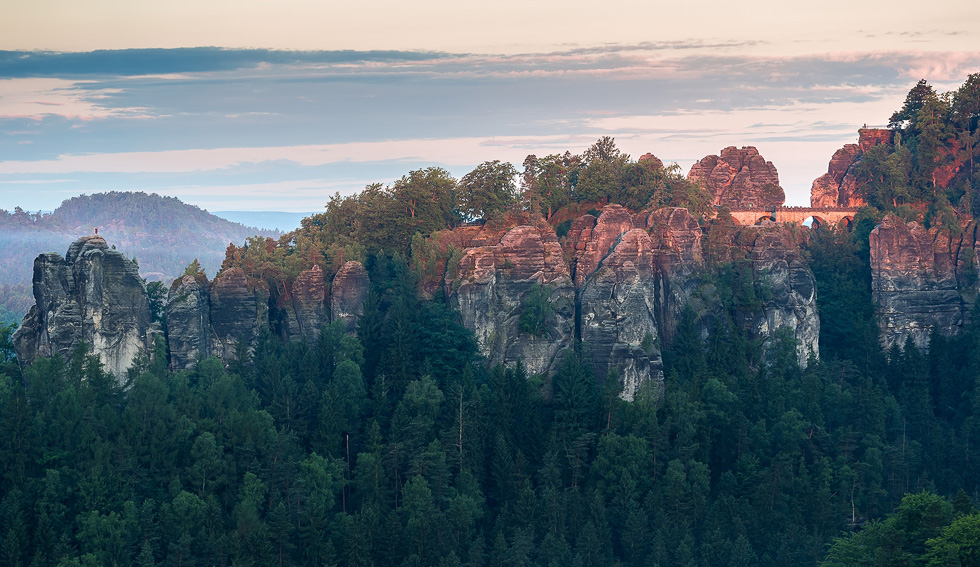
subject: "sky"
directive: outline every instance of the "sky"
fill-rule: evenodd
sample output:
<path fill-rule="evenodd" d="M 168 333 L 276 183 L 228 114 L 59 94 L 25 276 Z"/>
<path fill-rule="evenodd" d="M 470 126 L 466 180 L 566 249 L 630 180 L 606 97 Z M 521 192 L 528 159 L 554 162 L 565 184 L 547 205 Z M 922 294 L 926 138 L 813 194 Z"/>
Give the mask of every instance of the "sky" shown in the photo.
<path fill-rule="evenodd" d="M 917 80 L 925 78 L 939 91 L 953 90 L 980 67 L 980 3 L 963 0 L 843 2 L 839 0 L 670 3 L 645 1 L 437 0 L 193 0 L 33 0 L 0 6 L 0 209 L 52 210 L 72 195 L 137 189 L 172 196 L 210 210 L 318 212 L 333 193 L 349 194 L 375 182 L 388 183 L 417 168 L 440 165 L 459 177 L 483 161 L 498 159 L 519 165 L 527 154 L 580 153 L 601 136 L 614 136 L 618 147 L 635 158 L 649 152 L 688 171 L 692 163 L 727 146 L 753 145 L 776 166 L 790 205 L 807 205 L 811 182 L 825 172 L 834 150 L 856 140 L 859 126 L 885 124 Z"/>

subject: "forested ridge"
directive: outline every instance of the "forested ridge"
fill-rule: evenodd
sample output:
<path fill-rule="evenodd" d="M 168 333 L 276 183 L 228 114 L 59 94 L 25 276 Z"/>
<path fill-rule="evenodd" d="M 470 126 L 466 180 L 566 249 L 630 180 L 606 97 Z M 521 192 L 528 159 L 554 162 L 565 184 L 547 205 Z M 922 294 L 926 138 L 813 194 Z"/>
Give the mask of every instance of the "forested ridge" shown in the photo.
<path fill-rule="evenodd" d="M 805 238 L 804 253 L 816 279 L 821 322 L 820 357 L 801 367 L 792 333 L 780 331 L 764 357 L 737 326 L 740 304 L 758 299 L 736 263 L 717 262 L 706 275 L 726 299 L 726 310 L 702 338 L 691 309 L 685 311 L 664 354 L 665 384 L 648 383 L 631 403 L 621 400 L 616 374 L 593 377 L 585 348 L 568 349 L 553 376 L 528 375 L 521 366 L 487 368 L 470 333 L 440 295 L 421 299 L 429 266 L 458 252 L 434 245 L 441 230 L 479 218 L 490 224 L 514 208 L 541 215 L 562 230 L 564 211 L 615 201 L 634 208 L 678 205 L 703 213 L 711 200 L 674 170 L 622 155 L 604 138 L 582 155 L 527 159 L 519 186 L 508 163 L 488 162 L 458 182 L 436 168 L 413 172 L 390 187 L 372 186 L 359 196 L 334 199 L 290 236 L 229 247 L 224 267 L 243 267 L 253 279 L 282 280 L 313 263 L 332 271 L 344 259 L 362 259 L 370 274 L 371 290 L 354 335 L 333 323 L 314 342 L 283 342 L 266 332 L 252 349 L 243 343 L 234 362 L 203 359 L 193 371 L 169 372 L 162 341 L 119 382 L 81 347 L 68 359 L 41 359 L 22 372 L 14 359 L 8 326 L 0 334 L 0 563 L 13 566 L 376 565 L 488 566 L 521 565 L 779 565 L 970 564 L 966 552 L 978 529 L 973 507 L 980 495 L 980 313 L 957 337 L 932 336 L 927 353 L 910 343 L 881 352 L 871 297 L 868 234 L 886 206 L 866 208 L 851 230 L 820 228 Z M 718 246 L 728 225 L 706 222 L 705 247 Z M 919 199 L 906 213 L 927 215 L 930 201 Z M 932 182 L 927 176 L 908 181 L 922 191 Z"/>

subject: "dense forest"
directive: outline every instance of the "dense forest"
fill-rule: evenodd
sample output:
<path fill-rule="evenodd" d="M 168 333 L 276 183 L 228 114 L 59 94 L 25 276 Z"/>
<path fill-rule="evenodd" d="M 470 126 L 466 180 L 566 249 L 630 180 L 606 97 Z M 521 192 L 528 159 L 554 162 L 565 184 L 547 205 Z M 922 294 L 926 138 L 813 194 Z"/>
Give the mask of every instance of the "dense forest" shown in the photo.
<path fill-rule="evenodd" d="M 33 302 L 30 286 L 34 258 L 41 253 L 54 251 L 63 254 L 71 242 L 97 228 L 119 248 L 138 260 L 141 272 L 150 279 L 171 279 L 182 273 L 186 265 L 196 257 L 212 273 L 218 269 L 228 242 L 241 242 L 254 235 L 279 236 L 277 232 L 248 227 L 219 218 L 197 207 L 185 204 L 175 198 L 137 192 L 110 192 L 74 197 L 65 201 L 52 213 L 31 213 L 18 208 L 11 212 L 0 209 L 0 264 L 6 268 L 0 275 L 0 285 L 4 286 L 4 293 L 0 297 L 0 322 L 19 322 Z"/>
<path fill-rule="evenodd" d="M 736 325 L 744 283 L 737 266 L 718 262 L 707 275 L 729 300 L 705 339 L 699 334 L 692 310 L 686 310 L 664 354 L 665 384 L 650 382 L 631 403 L 621 400 L 617 375 L 593 376 L 583 347 L 568 350 L 554 375 L 528 375 L 521 365 L 486 367 L 473 336 L 441 297 L 421 298 L 430 262 L 454 251 L 431 245 L 444 229 L 479 219 L 488 223 L 516 208 L 540 215 L 558 228 L 597 203 L 616 202 L 635 208 L 679 205 L 703 214 L 711 200 L 674 170 L 649 159 L 633 161 L 605 138 L 580 156 L 529 157 L 521 174 L 512 165 L 489 161 L 458 181 L 436 167 L 411 173 L 389 187 L 372 186 L 356 197 L 336 198 L 289 236 L 228 247 L 224 266 L 245 266 L 254 278 L 287 278 L 311 263 L 330 270 L 346 257 L 364 260 L 372 287 L 354 335 L 337 323 L 324 328 L 315 342 L 283 342 L 266 332 L 252 349 L 243 343 L 234 362 L 203 359 L 192 372 L 169 372 L 163 342 L 118 382 L 82 346 L 68 359 L 41 359 L 21 372 L 10 344 L 11 327 L 0 328 L 0 563 L 12 566 L 403 566 L 950 565 L 976 564 L 980 485 L 980 311 L 958 337 L 933 336 L 926 352 L 911 343 L 881 352 L 871 296 L 868 235 L 883 211 L 900 209 L 930 223 L 946 202 L 962 218 L 976 190 L 972 162 L 940 190 L 921 155 L 929 147 L 916 123 L 935 109 L 912 95 L 893 124 L 904 140 L 884 158 L 902 151 L 909 197 L 900 199 L 873 188 L 852 229 L 822 227 L 809 233 L 804 252 L 816 279 L 821 323 L 820 358 L 800 367 L 792 333 L 779 331 L 765 358 Z M 973 75 L 956 95 L 926 95 L 946 102 L 943 120 L 975 135 L 980 104 L 962 118 L 968 87 L 980 102 L 980 77 Z M 705 221 L 705 246 L 717 246 L 729 224 Z"/>

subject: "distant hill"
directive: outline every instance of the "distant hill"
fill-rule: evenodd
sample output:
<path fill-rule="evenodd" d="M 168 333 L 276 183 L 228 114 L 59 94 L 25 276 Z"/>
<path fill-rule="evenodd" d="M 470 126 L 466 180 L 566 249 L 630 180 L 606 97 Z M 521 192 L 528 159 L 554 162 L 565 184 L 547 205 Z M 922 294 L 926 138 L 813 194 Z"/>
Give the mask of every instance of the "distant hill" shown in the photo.
<path fill-rule="evenodd" d="M 52 251 L 64 254 L 69 244 L 80 236 L 93 233 L 96 226 L 109 243 L 130 257 L 136 257 L 142 275 L 150 280 L 169 280 L 179 275 L 192 260 L 197 258 L 210 276 L 220 267 L 228 243 L 242 244 L 247 238 L 255 235 L 280 237 L 279 231 L 250 227 L 224 219 L 176 198 L 138 192 L 110 192 L 76 197 L 66 200 L 52 213 L 28 213 L 18 207 L 12 212 L 0 209 L 0 321 L 18 320 L 33 302 L 30 289 L 34 258 L 40 253 Z"/>

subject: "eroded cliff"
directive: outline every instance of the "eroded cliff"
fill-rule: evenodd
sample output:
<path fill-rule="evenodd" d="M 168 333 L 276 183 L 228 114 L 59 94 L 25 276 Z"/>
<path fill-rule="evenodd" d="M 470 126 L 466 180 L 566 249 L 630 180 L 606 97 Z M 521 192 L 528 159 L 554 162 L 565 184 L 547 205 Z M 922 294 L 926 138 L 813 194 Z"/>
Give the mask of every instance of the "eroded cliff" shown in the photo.
<path fill-rule="evenodd" d="M 530 373 L 547 373 L 555 368 L 562 352 L 580 341 L 598 380 L 615 374 L 623 384 L 623 396 L 630 400 L 645 382 L 663 383 L 662 347 L 671 345 L 682 310 L 691 305 L 703 336 L 727 307 L 715 288 L 705 258 L 702 224 L 683 207 L 632 213 L 620 205 L 607 205 L 598 213 L 576 217 L 561 242 L 552 226 L 542 219 L 531 220 L 527 212 L 512 214 L 499 222 L 440 232 L 448 256 L 434 265 L 443 269 L 440 279 L 446 299 L 459 310 L 463 324 L 474 332 L 490 364 L 514 364 L 521 360 Z M 192 369 L 201 358 L 216 356 L 229 363 L 254 344 L 265 329 L 284 340 L 316 340 L 321 326 L 335 320 L 353 332 L 369 290 L 368 273 L 359 262 L 347 262 L 340 267 L 328 290 L 324 273 L 317 267 L 302 272 L 290 282 L 271 285 L 236 268 L 225 269 L 211 282 L 202 274 L 183 276 L 172 284 L 165 309 L 170 364 L 175 370 Z M 23 361 L 57 353 L 65 355 L 81 340 L 90 341 L 111 370 L 121 376 L 137 354 L 149 350 L 152 332 L 145 289 L 132 263 L 97 239 L 87 238 L 74 243 L 65 260 L 56 254 L 41 255 L 35 263 L 37 304 L 16 336 Z M 818 331 L 812 275 L 800 259 L 798 243 L 787 228 L 772 224 L 738 229 L 722 244 L 735 256 L 749 262 L 753 286 L 759 287 L 761 300 L 740 312 L 735 323 L 765 344 L 780 326 L 790 326 L 801 343 L 801 361 L 815 348 Z M 421 282 L 422 293 L 430 294 L 431 282 Z"/>
<path fill-rule="evenodd" d="M 754 146 L 738 148 L 731 146 L 722 150 L 719 155 L 708 155 L 693 165 L 688 175 L 688 179 L 701 185 L 710 192 L 716 205 L 726 205 L 732 208 L 740 208 L 744 207 L 768 210 L 782 205 L 785 200 L 785 195 L 779 184 L 778 174 L 772 162 L 765 160 Z"/>
<path fill-rule="evenodd" d="M 870 256 L 872 275 L 872 289 L 883 347 L 889 348 L 893 345 L 903 346 L 910 337 L 919 348 L 928 347 L 929 335 L 934 331 L 949 336 L 959 331 L 970 314 L 977 291 L 977 253 L 980 242 L 976 222 L 970 222 L 960 231 L 952 232 L 935 228 L 927 229 L 918 222 L 906 222 L 893 215 L 887 215 L 870 234 Z"/>
<path fill-rule="evenodd" d="M 125 378 L 125 372 L 139 354 L 148 352 L 159 329 L 151 320 L 147 292 L 135 263 L 116 250 L 111 249 L 101 236 L 86 236 L 72 243 L 64 259 L 57 253 L 40 254 L 34 262 L 33 291 L 36 303 L 31 309 L 14 335 L 15 347 L 19 361 L 26 366 L 39 357 L 58 355 L 66 357 L 82 342 L 88 343 L 107 369 L 121 381 Z"/>
<path fill-rule="evenodd" d="M 445 286 L 451 305 L 459 309 L 463 324 L 474 332 L 481 348 L 492 364 L 513 364 L 520 360 L 531 373 L 544 372 L 552 368 L 559 353 L 572 344 L 574 338 L 575 292 L 570 273 L 554 230 L 541 220 L 531 226 L 527 218 L 515 219 L 501 227 L 487 226 L 468 239 L 472 245 L 465 250 L 458 263 L 446 274 Z M 529 314 L 533 302 L 536 313 Z"/>
<path fill-rule="evenodd" d="M 711 267 L 705 264 L 701 224 L 684 208 L 667 208 L 634 214 L 619 205 L 606 205 L 599 214 L 584 214 L 573 220 L 560 245 L 550 225 L 514 219 L 504 227 L 459 228 L 455 241 L 464 248 L 460 261 L 446 270 L 446 294 L 460 311 L 464 325 L 475 332 L 481 348 L 492 364 L 524 361 L 531 373 L 552 371 L 562 350 L 579 340 L 599 380 L 614 373 L 623 385 L 623 397 L 630 400 L 645 382 L 663 383 L 662 347 L 671 344 L 682 310 L 690 304 L 705 337 L 715 318 L 725 314 L 726 307 L 711 280 Z M 760 227 L 746 227 L 730 235 L 725 245 L 748 262 L 753 284 L 763 299 L 741 311 L 736 323 L 765 346 L 779 327 L 789 326 L 800 344 L 799 356 L 804 365 L 810 352 L 818 352 L 819 319 L 817 315 L 814 278 L 799 255 L 799 243 L 788 229 L 771 223 Z M 534 330 L 522 325 L 522 316 L 544 297 L 548 304 L 546 319 Z"/>
<path fill-rule="evenodd" d="M 248 279 L 241 269 L 233 268 L 223 271 L 211 283 L 205 278 L 184 277 L 175 281 L 169 295 L 166 310 L 170 362 L 173 369 L 191 369 L 201 357 L 216 356 L 227 362 L 235 360 L 240 346 L 251 347 L 264 327 L 283 340 L 304 340 L 312 343 L 318 340 L 321 327 L 332 321 L 342 321 L 347 331 L 353 331 L 361 314 L 369 285 L 366 272 L 360 262 L 347 262 L 335 276 L 328 296 L 324 273 L 318 266 L 303 271 L 292 281 L 271 290 L 264 282 Z"/>
<path fill-rule="evenodd" d="M 152 321 L 146 288 L 134 262 L 109 247 L 101 236 L 86 236 L 73 243 L 63 259 L 58 253 L 41 254 L 34 262 L 34 304 L 13 337 L 19 361 L 26 366 L 39 357 L 58 355 L 67 358 L 79 343 L 86 342 L 109 370 L 121 381 L 137 356 L 150 353 L 156 336 L 165 335 L 171 369 L 190 370 L 202 359 L 214 355 L 229 363 L 238 356 L 241 347 L 252 348 L 264 328 L 286 340 L 317 341 L 321 327 L 334 318 L 352 331 L 362 311 L 369 283 L 363 265 L 348 261 L 334 279 L 331 308 L 323 273 L 318 266 L 300 273 L 292 282 L 272 289 L 261 280 L 251 279 L 239 268 L 226 269 L 211 282 L 202 274 L 178 277 L 170 288 L 165 307 L 166 330 Z"/>

